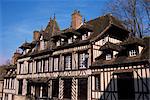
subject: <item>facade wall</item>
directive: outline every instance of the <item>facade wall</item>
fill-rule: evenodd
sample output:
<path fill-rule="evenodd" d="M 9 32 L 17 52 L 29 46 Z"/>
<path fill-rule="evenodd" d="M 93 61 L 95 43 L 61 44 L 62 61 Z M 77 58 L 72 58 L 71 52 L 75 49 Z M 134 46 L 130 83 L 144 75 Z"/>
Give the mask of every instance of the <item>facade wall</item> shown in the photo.
<path fill-rule="evenodd" d="M 101 98 L 101 99 L 114 100 L 118 100 L 117 79 L 117 75 L 114 75 L 114 72 L 117 70 L 121 70 L 119 69 L 123 70 L 134 69 L 132 73 L 133 73 L 134 81 L 134 90 L 135 100 L 149 100 L 150 98 L 149 99 L 150 92 L 149 94 L 150 86 L 150 79 L 149 81 L 150 77 L 150 68 L 143 65 L 138 65 L 140 66 L 134 66 L 122 67 L 124 66 L 115 68 L 114 67 L 112 68 L 106 68 L 102 69 L 92 70 L 93 75 L 92 78 L 92 96 L 93 100 Z M 95 90 L 95 77 L 94 73 L 98 73 L 96 74 L 100 76 L 100 90 Z"/>

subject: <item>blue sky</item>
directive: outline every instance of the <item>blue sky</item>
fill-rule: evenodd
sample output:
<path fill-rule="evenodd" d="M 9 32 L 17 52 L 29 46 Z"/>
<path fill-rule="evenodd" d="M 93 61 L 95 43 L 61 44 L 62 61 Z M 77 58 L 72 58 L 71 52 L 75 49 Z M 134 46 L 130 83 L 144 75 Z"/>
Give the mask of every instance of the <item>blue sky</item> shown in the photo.
<path fill-rule="evenodd" d="M 2 64 L 6 62 L 6 60 L 11 59 L 11 57 L 16 50 L 25 40 L 28 41 L 32 41 L 32 37 L 34 29 L 35 30 L 40 30 L 41 28 L 45 28 L 48 22 L 50 17 L 53 17 L 54 13 L 55 13 L 57 21 L 61 29 L 63 29 L 69 27 L 71 22 L 71 16 L 72 12 L 76 9 L 80 11 L 82 16 L 86 18 L 86 20 L 89 20 L 97 17 L 102 15 L 103 13 L 104 8 L 109 0 L 0 0 L 0 64 Z"/>

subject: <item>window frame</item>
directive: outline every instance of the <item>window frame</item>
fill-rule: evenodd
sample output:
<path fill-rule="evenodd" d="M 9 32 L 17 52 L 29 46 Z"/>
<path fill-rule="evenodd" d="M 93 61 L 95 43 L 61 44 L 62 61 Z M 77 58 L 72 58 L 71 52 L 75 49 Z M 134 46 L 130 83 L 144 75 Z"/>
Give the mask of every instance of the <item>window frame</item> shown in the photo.
<path fill-rule="evenodd" d="M 45 59 L 43 59 L 43 72 L 49 72 L 49 58 L 45 58 Z M 46 62 L 48 63 L 46 64 Z M 45 70 L 47 68 L 47 70 Z M 47 66 L 46 66 L 47 65 Z"/>
<path fill-rule="evenodd" d="M 78 69 L 87 69 L 88 67 L 89 55 L 88 51 L 81 51 L 83 52 L 79 52 L 78 55 Z M 87 53 L 88 57 L 88 58 L 84 60 L 86 60 L 86 64 L 85 67 L 81 67 L 81 65 L 79 64 L 81 64 L 80 60 L 80 56 L 81 54 L 85 54 L 85 57 Z M 82 62 L 83 64 L 83 61 Z"/>
<path fill-rule="evenodd" d="M 60 71 L 59 70 L 59 63 L 60 57 L 58 56 L 54 56 L 53 59 L 53 67 L 52 71 Z M 58 67 L 57 65 L 58 69 L 56 70 L 55 69 L 55 62 L 56 64 L 55 60 L 57 58 L 58 60 L 57 64 L 58 62 Z"/>
<path fill-rule="evenodd" d="M 65 55 L 64 56 L 64 70 L 72 70 L 72 54 L 70 53 Z M 66 69 L 66 57 L 69 56 L 70 56 L 70 69 L 68 66 Z M 69 62 L 69 61 L 68 60 L 68 62 Z"/>
<path fill-rule="evenodd" d="M 99 83 L 101 83 L 100 80 L 100 74 L 96 74 L 98 75 L 94 75 L 95 83 L 95 91 L 100 91 L 101 84 Z"/>

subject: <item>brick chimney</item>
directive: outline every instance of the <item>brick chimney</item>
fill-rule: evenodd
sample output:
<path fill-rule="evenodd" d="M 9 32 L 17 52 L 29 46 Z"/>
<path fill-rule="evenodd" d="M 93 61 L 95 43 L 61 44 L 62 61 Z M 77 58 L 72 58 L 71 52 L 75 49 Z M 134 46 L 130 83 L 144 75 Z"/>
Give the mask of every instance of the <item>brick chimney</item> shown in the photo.
<path fill-rule="evenodd" d="M 13 65 L 17 64 L 17 62 L 18 58 L 22 55 L 21 54 L 17 49 L 12 58 L 12 63 Z"/>
<path fill-rule="evenodd" d="M 40 32 L 38 31 L 34 31 L 33 34 L 33 41 L 38 41 L 40 37 Z"/>
<path fill-rule="evenodd" d="M 71 26 L 73 29 L 77 29 L 81 26 L 82 22 L 82 16 L 80 15 L 80 11 L 75 10 L 72 15 L 72 19 Z"/>

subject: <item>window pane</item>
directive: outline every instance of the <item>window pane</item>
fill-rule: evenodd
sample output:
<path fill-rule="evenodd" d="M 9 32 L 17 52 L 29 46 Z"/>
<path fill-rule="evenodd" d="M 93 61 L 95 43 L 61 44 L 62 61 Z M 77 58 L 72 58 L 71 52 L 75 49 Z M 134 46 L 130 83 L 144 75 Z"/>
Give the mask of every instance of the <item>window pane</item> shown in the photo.
<path fill-rule="evenodd" d="M 87 68 L 88 60 L 88 54 L 86 53 L 80 53 L 79 56 L 79 68 Z"/>
<path fill-rule="evenodd" d="M 59 58 L 57 57 L 55 58 L 54 59 L 54 71 L 58 71 L 59 63 Z"/>
<path fill-rule="evenodd" d="M 65 63 L 64 61 L 65 66 L 65 70 L 70 70 L 71 68 L 71 53 L 70 55 L 66 55 L 65 58 Z"/>

